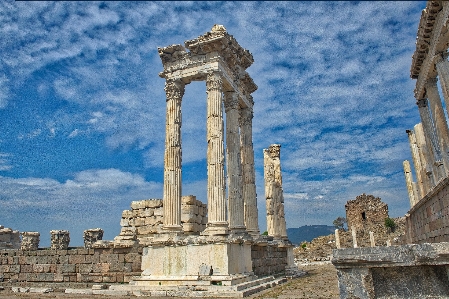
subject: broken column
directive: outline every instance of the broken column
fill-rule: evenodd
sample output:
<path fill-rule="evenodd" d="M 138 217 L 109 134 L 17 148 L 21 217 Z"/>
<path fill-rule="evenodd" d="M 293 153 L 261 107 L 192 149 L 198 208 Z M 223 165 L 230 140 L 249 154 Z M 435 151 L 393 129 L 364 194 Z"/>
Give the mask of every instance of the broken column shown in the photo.
<path fill-rule="evenodd" d="M 40 239 L 40 233 L 38 232 L 23 232 L 21 233 L 22 239 L 20 250 L 38 250 Z"/>
<path fill-rule="evenodd" d="M 351 232 L 352 232 L 353 246 L 355 248 L 359 247 L 358 246 L 357 243 L 357 239 L 356 228 L 354 227 L 352 227 Z"/>
<path fill-rule="evenodd" d="M 409 161 L 407 160 L 406 159 L 403 163 L 404 172 L 409 199 L 410 203 L 410 207 L 413 207 L 416 203 L 418 200 L 416 199 L 416 195 L 414 191 L 412 175 Z"/>
<path fill-rule="evenodd" d="M 84 247 L 87 248 L 93 248 L 93 244 L 98 241 L 102 239 L 104 232 L 101 228 L 94 228 L 96 229 L 92 229 L 84 230 L 84 236 L 83 234 L 84 242 Z"/>
<path fill-rule="evenodd" d="M 376 245 L 375 246 L 374 232 L 370 231 L 369 234 L 370 237 L 370 241 L 371 247 L 375 247 Z"/>
<path fill-rule="evenodd" d="M 434 169 L 433 160 L 429 151 L 429 147 L 426 143 L 426 140 L 424 136 L 424 132 L 423 128 L 422 123 L 419 123 L 414 126 L 414 131 L 416 139 L 416 143 L 418 147 L 418 151 L 421 163 L 421 169 L 422 173 L 421 177 L 423 181 L 424 196 L 434 185 L 436 181 L 438 181 L 436 173 Z"/>
<path fill-rule="evenodd" d="M 20 236 L 19 231 L 15 230 L 13 230 L 10 228 L 5 228 L 4 226 L 0 225 L 0 249 L 16 249 L 20 248 Z"/>
<path fill-rule="evenodd" d="M 52 230 L 50 231 L 51 237 L 51 249 L 61 249 L 65 250 L 68 249 L 69 244 L 70 240 L 69 231 L 67 230 Z"/>
<path fill-rule="evenodd" d="M 268 149 L 264 149 L 264 167 L 265 187 L 265 191 L 267 211 L 267 227 L 268 235 L 278 239 L 278 238 L 287 239 L 285 215 L 284 212 L 284 202 L 282 184 L 282 179 L 280 161 L 280 144 L 272 144 Z"/>
<path fill-rule="evenodd" d="M 335 236 L 336 248 L 339 249 L 341 248 L 340 242 L 339 229 L 335 229 Z"/>

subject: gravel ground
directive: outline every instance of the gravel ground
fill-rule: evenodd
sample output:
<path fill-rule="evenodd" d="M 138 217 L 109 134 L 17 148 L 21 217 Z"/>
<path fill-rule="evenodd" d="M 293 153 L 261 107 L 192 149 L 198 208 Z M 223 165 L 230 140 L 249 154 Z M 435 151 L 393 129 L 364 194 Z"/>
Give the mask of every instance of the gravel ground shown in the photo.
<path fill-rule="evenodd" d="M 301 298 L 339 298 L 336 270 L 332 264 L 314 264 L 316 265 L 300 266 L 300 269 L 308 272 L 307 275 L 299 278 L 293 279 L 283 284 L 256 294 L 247 298 L 260 299 L 265 299 L 276 298 L 280 299 Z M 61 290 L 46 294 L 26 293 L 12 293 L 8 287 L 5 287 L 5 290 L 0 290 L 0 299 L 13 298 L 46 298 L 76 299 L 85 298 L 92 299 L 96 298 L 101 299 L 109 298 L 114 299 L 144 298 L 159 299 L 167 299 L 167 297 L 146 297 L 124 296 L 85 295 L 71 294 L 62 293 Z"/>

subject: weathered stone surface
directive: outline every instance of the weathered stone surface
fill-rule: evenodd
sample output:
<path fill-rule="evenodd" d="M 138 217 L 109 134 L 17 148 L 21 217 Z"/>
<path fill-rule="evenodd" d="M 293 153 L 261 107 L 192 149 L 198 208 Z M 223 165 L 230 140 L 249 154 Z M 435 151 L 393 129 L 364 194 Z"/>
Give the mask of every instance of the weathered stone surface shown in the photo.
<path fill-rule="evenodd" d="M 87 248 L 93 248 L 93 244 L 98 241 L 102 239 L 104 231 L 100 228 L 96 228 L 94 229 L 89 229 L 84 231 L 84 247 Z"/>
<path fill-rule="evenodd" d="M 69 245 L 70 239 L 69 231 L 65 230 L 52 230 L 50 231 L 51 239 L 51 249 L 63 249 L 63 250 L 67 249 Z"/>
<path fill-rule="evenodd" d="M 23 232 L 21 233 L 22 237 L 22 241 L 20 249 L 23 250 L 37 250 L 39 246 L 40 237 L 40 233 L 38 232 Z"/>
<path fill-rule="evenodd" d="M 20 248 L 21 244 L 19 231 L 15 230 L 13 230 L 10 228 L 5 228 L 4 226 L 0 225 L 0 249 L 16 249 Z"/>

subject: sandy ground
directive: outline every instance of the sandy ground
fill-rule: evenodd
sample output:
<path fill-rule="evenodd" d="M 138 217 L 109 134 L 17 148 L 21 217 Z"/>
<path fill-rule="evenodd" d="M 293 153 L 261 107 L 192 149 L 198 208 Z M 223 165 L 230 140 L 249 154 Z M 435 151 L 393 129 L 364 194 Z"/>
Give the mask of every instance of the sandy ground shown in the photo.
<path fill-rule="evenodd" d="M 332 264 L 327 264 L 323 265 L 316 265 L 300 266 L 300 269 L 308 272 L 308 275 L 299 278 L 293 279 L 283 284 L 256 294 L 246 298 L 260 299 L 279 298 L 277 299 L 304 298 L 339 298 L 336 270 Z M 66 294 L 56 290 L 52 293 L 45 294 L 19 293 L 12 293 L 7 286 L 4 290 L 0 291 L 0 299 L 13 298 L 50 298 L 73 299 L 87 298 L 90 299 L 96 298 L 101 299 L 109 298 L 113 299 L 138 298 L 165 299 L 168 297 L 146 297 L 124 296 L 85 295 L 71 294 Z"/>

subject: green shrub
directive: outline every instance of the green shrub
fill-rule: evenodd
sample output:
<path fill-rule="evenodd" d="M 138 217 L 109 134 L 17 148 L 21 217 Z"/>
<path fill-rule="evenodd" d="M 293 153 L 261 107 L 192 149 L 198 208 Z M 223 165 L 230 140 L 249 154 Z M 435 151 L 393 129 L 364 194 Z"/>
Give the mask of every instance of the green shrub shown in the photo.
<path fill-rule="evenodd" d="M 264 236 L 268 235 L 268 231 L 265 231 L 261 234 L 264 235 L 266 235 Z"/>
<path fill-rule="evenodd" d="M 391 229 L 393 231 L 396 225 L 393 219 L 391 218 L 385 218 L 385 225 L 386 227 Z"/>

